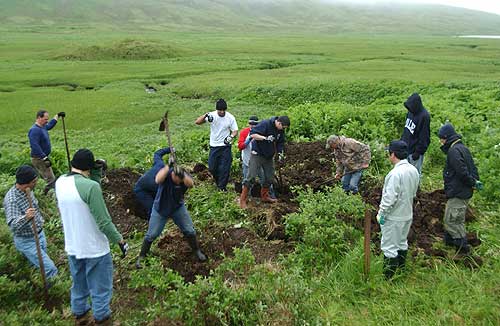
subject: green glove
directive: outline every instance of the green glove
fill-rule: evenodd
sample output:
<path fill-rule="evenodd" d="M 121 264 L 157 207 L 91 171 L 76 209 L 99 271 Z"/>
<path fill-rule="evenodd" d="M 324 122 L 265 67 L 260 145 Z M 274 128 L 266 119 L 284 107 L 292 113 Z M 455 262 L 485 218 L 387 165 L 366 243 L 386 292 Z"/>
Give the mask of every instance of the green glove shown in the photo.
<path fill-rule="evenodd" d="M 377 218 L 377 222 L 381 225 L 384 225 L 385 222 L 385 218 L 383 214 L 378 214 L 376 218 Z"/>
<path fill-rule="evenodd" d="M 483 190 L 484 187 L 482 182 L 478 180 L 476 180 L 475 184 L 475 188 L 479 191 Z"/>

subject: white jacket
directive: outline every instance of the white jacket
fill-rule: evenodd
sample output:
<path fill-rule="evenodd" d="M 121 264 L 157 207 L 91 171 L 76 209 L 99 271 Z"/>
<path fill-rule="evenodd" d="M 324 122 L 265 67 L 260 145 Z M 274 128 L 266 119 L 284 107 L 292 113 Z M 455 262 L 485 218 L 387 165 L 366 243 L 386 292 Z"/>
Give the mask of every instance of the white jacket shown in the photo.
<path fill-rule="evenodd" d="M 413 200 L 416 194 L 419 184 L 419 175 L 418 170 L 405 159 L 397 163 L 385 178 L 381 201 L 378 214 L 383 215 L 386 220 L 401 221 L 407 221 L 412 219 L 413 215 Z"/>

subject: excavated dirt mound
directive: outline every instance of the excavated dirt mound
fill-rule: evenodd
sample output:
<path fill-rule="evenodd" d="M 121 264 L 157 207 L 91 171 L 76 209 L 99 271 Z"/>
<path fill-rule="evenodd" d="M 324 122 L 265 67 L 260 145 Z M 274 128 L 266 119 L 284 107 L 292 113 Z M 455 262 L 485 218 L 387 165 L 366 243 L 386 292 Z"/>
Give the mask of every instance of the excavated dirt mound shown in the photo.
<path fill-rule="evenodd" d="M 197 260 L 183 236 L 177 229 L 169 232 L 160 239 L 158 246 L 162 260 L 166 266 L 178 272 L 188 282 L 193 282 L 197 275 L 208 276 L 211 270 L 215 269 L 222 261 L 224 257 L 229 257 L 233 255 L 233 248 L 240 248 L 245 245 L 251 249 L 257 263 L 261 263 L 275 259 L 280 254 L 285 254 L 290 252 L 294 249 L 292 244 L 279 240 L 271 241 L 267 241 L 261 238 L 252 231 L 244 227 L 232 227 L 225 229 L 211 226 L 205 229 L 199 236 L 200 247 L 208 258 L 207 262 L 202 263 Z"/>
<path fill-rule="evenodd" d="M 106 177 L 102 182 L 104 198 L 113 221 L 119 231 L 125 236 L 137 230 L 147 230 L 147 220 L 145 212 L 135 199 L 133 187 L 141 175 L 127 168 L 121 168 L 119 169 L 111 170 L 106 173 Z"/>

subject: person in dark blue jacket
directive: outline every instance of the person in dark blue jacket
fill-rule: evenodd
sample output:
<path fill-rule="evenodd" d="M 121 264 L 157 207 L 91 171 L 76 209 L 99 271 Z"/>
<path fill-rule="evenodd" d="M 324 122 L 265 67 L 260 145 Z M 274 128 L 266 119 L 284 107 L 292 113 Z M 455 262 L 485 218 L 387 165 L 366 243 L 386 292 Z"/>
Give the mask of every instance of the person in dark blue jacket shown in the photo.
<path fill-rule="evenodd" d="M 288 116 L 280 116 L 262 121 L 250 131 L 250 135 L 254 140 L 250 157 L 248 177 L 244 180 L 240 200 L 240 207 L 244 209 L 247 207 L 247 199 L 249 190 L 252 186 L 255 178 L 259 175 L 259 171 L 264 170 L 263 176 L 261 192 L 261 202 L 275 203 L 277 200 L 269 196 L 269 188 L 272 182 L 274 175 L 274 163 L 273 159 L 275 154 L 278 154 L 281 160 L 283 157 L 283 151 L 285 139 L 284 130 L 290 126 L 290 121 Z"/>
<path fill-rule="evenodd" d="M 470 249 L 467 241 L 465 227 L 465 218 L 468 202 L 473 194 L 473 189 L 482 189 L 482 184 L 479 180 L 479 175 L 471 154 L 468 148 L 462 143 L 460 135 L 456 133 L 452 125 L 448 123 L 440 128 L 438 135 L 442 144 L 441 149 L 447 156 L 445 167 L 443 171 L 444 187 L 445 193 L 448 200 L 445 208 L 444 225 L 445 232 L 444 236 L 444 240 L 447 245 L 454 246 L 462 253 L 469 253 Z"/>
<path fill-rule="evenodd" d="M 133 189 L 137 200 L 141 205 L 144 209 L 146 214 L 146 218 L 149 219 L 151 214 L 151 211 L 158 187 L 155 181 L 155 177 L 159 170 L 165 166 L 163 158 L 166 154 L 170 154 L 171 152 L 170 148 L 163 148 L 156 151 L 153 156 L 153 164 L 152 168 L 145 172 L 139 179 L 136 183 Z"/>
<path fill-rule="evenodd" d="M 401 140 L 405 141 L 408 145 L 408 162 L 416 167 L 421 176 L 424 155 L 430 143 L 430 116 L 428 111 L 423 107 L 421 96 L 417 93 L 413 93 L 407 100 L 404 105 L 408 111 L 404 128 Z"/>
<path fill-rule="evenodd" d="M 31 149 L 31 160 L 34 167 L 46 182 L 46 186 L 43 193 L 45 193 L 54 188 L 55 182 L 56 179 L 52 169 L 52 163 L 49 157 L 51 150 L 51 145 L 48 131 L 52 129 L 57 123 L 59 117 L 65 116 L 65 112 L 59 112 L 53 119 L 49 121 L 49 115 L 48 111 L 42 109 L 37 112 L 35 122 L 28 132 L 28 137 Z"/>
<path fill-rule="evenodd" d="M 168 165 L 161 168 L 155 177 L 155 182 L 159 185 L 154 202 L 147 232 L 144 238 L 140 253 L 136 262 L 136 268 L 142 268 L 141 261 L 148 253 L 154 240 L 160 236 L 166 224 L 168 218 L 172 218 L 174 222 L 180 229 L 198 260 L 202 262 L 207 260 L 207 256 L 200 250 L 192 220 L 186 207 L 184 201 L 184 194 L 188 189 L 193 187 L 194 183 L 192 177 L 181 167 L 175 164 L 174 159 L 171 155 Z"/>

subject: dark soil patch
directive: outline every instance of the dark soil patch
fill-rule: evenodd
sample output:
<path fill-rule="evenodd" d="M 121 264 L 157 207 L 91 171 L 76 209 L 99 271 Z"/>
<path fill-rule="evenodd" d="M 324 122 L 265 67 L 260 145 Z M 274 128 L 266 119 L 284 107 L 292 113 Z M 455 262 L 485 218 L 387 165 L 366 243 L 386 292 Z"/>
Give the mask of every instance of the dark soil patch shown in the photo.
<path fill-rule="evenodd" d="M 107 171 L 106 178 L 102 181 L 104 198 L 113 221 L 119 231 L 125 236 L 137 230 L 147 230 L 147 217 L 145 212 L 136 200 L 133 191 L 133 187 L 141 175 L 127 168 L 122 168 L 118 169 Z"/>
<path fill-rule="evenodd" d="M 193 282 L 197 275 L 206 276 L 221 263 L 224 257 L 229 257 L 233 256 L 233 249 L 242 247 L 245 245 L 251 249 L 257 263 L 261 263 L 274 260 L 280 254 L 290 253 L 293 248 L 292 244 L 280 240 L 272 241 L 267 241 L 261 238 L 251 230 L 243 227 L 239 228 L 235 227 L 224 229 L 220 227 L 211 226 L 205 229 L 199 236 L 200 246 L 202 250 L 208 257 L 208 262 L 200 263 L 192 253 L 190 248 L 180 232 L 176 229 L 167 233 L 159 242 L 158 246 L 162 260 L 166 266 L 178 272 L 188 282 Z"/>

